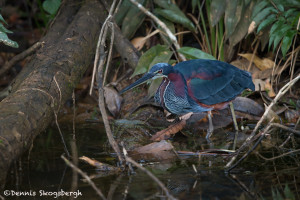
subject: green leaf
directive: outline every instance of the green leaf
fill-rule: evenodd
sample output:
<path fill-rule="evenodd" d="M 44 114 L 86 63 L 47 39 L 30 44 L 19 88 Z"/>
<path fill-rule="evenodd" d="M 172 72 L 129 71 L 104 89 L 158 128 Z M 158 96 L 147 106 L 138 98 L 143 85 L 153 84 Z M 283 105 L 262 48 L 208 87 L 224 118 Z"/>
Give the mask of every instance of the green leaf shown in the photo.
<path fill-rule="evenodd" d="M 182 25 L 192 31 L 194 31 L 196 30 L 194 25 L 187 17 L 182 15 L 177 12 L 172 10 L 164 9 L 157 8 L 156 10 L 155 8 L 155 13 L 156 13 L 171 21 Z"/>
<path fill-rule="evenodd" d="M 273 48 L 275 49 L 276 48 L 278 44 L 286 33 L 287 31 L 292 29 L 292 27 L 290 25 L 286 24 L 283 25 L 283 26 L 278 29 L 279 30 L 275 32 L 274 44 Z"/>
<path fill-rule="evenodd" d="M 178 52 L 183 54 L 188 60 L 195 59 L 207 59 L 216 60 L 216 58 L 209 54 L 204 52 L 199 49 L 198 49 L 191 47 L 183 47 L 179 49 Z"/>
<path fill-rule="evenodd" d="M 295 197 L 293 193 L 288 186 L 288 184 L 286 184 L 284 189 L 284 193 L 285 199 L 291 200 L 295 200 Z"/>
<path fill-rule="evenodd" d="M 13 41 L 9 39 L 6 33 L 2 32 L 0 32 L 0 42 L 3 42 L 5 45 L 10 46 L 14 48 L 18 48 L 19 47 L 17 42 Z"/>
<path fill-rule="evenodd" d="M 253 8 L 255 4 L 252 0 L 251 3 L 247 6 L 243 12 L 243 16 L 236 27 L 234 32 L 233 32 L 229 38 L 229 40 L 230 46 L 234 46 L 244 38 L 248 31 L 249 26 L 251 22 L 251 15 Z"/>
<path fill-rule="evenodd" d="M 170 59 L 173 53 L 169 50 L 167 45 L 157 45 L 151 48 L 142 55 L 132 76 L 130 77 L 134 77 L 135 75 L 142 74 L 146 72 L 155 64 L 163 62 L 167 63 Z"/>
<path fill-rule="evenodd" d="M 284 6 L 282 4 L 278 4 L 276 5 L 280 12 L 284 12 Z"/>
<path fill-rule="evenodd" d="M 268 49 L 270 49 L 271 46 L 276 37 L 276 33 L 277 29 L 278 29 L 283 26 L 283 25 L 285 22 L 283 18 L 281 17 L 280 17 L 277 22 L 275 22 L 272 26 L 270 30 L 270 34 L 269 43 Z M 274 47 L 273 51 L 275 49 Z"/>
<path fill-rule="evenodd" d="M 124 36 L 128 38 L 132 38 L 137 30 L 140 26 L 144 20 L 146 16 L 140 9 L 135 6 L 132 5 L 130 9 L 123 20 L 122 25 L 122 32 Z M 147 4 L 147 0 L 138 0 L 139 3 L 143 5 Z"/>
<path fill-rule="evenodd" d="M 13 32 L 5 28 L 1 22 L 0 25 L 0 32 L 9 33 L 13 33 Z"/>
<path fill-rule="evenodd" d="M 165 24 L 170 30 L 174 35 L 175 33 L 175 28 L 174 23 L 168 20 L 161 16 L 158 16 L 158 17 L 161 21 L 165 23 Z M 163 40 L 164 44 L 168 44 L 166 45 L 172 44 L 172 42 L 169 37 L 168 37 L 164 34 L 162 33 L 166 32 L 161 28 L 162 27 L 158 25 L 158 27 L 156 27 L 162 31 L 162 32 L 159 33 L 160 35 Z"/>
<path fill-rule="evenodd" d="M 60 6 L 61 2 L 61 0 L 46 0 L 42 3 L 44 4 L 42 5 L 44 10 L 50 14 L 52 15 L 56 14 L 56 13 L 58 10 Z"/>
<path fill-rule="evenodd" d="M 233 33 L 237 25 L 241 18 L 242 12 L 244 5 L 244 1 L 234 0 L 230 1 L 226 6 L 225 13 L 225 19 L 224 19 L 226 31 L 226 39 Z"/>
<path fill-rule="evenodd" d="M 283 15 L 285 18 L 289 18 L 289 17 L 297 12 L 297 9 L 291 8 L 293 9 L 288 9 L 287 11 L 283 13 Z"/>
<path fill-rule="evenodd" d="M 175 11 L 176 13 L 177 11 L 179 15 L 184 16 L 185 16 L 185 15 L 176 4 L 172 3 L 172 1 L 168 0 L 153 0 L 155 1 L 153 2 L 162 8 Z"/>
<path fill-rule="evenodd" d="M 0 13 L 0 21 L 1 21 L 7 25 L 7 23 L 4 19 Z"/>
<path fill-rule="evenodd" d="M 255 16 L 253 20 L 253 22 L 254 20 L 256 24 L 258 24 L 269 15 L 273 12 L 276 13 L 278 12 L 275 8 L 271 7 L 267 7 L 267 8 L 262 11 L 263 12 L 257 13 L 259 14 Z"/>
<path fill-rule="evenodd" d="M 123 1 L 120 6 L 118 11 L 114 17 L 117 24 L 120 25 L 121 25 L 122 21 L 128 12 L 131 7 L 133 6 L 131 2 L 128 0 L 123 0 Z"/>
<path fill-rule="evenodd" d="M 253 10 L 251 18 L 253 18 L 251 19 L 255 18 L 258 13 L 262 11 L 260 10 L 263 10 L 267 5 L 271 5 L 271 4 L 268 0 L 265 0 L 261 1 L 255 5 Z"/>
<path fill-rule="evenodd" d="M 199 1 L 197 0 L 192 0 L 192 13 L 194 13 L 197 5 L 198 2 L 199 4 Z"/>
<path fill-rule="evenodd" d="M 289 30 L 283 38 L 282 41 L 281 49 L 283 56 L 284 58 L 286 54 L 290 47 L 292 43 L 293 39 L 297 32 L 296 30 L 290 30 L 290 32 Z"/>
<path fill-rule="evenodd" d="M 261 31 L 263 29 L 269 25 L 276 21 L 276 15 L 274 14 L 272 14 L 267 17 L 269 18 L 267 18 L 260 23 L 257 29 L 257 32 Z"/>
<path fill-rule="evenodd" d="M 161 84 L 162 78 L 156 78 L 158 79 L 154 79 L 151 83 L 148 89 L 148 96 L 150 97 L 154 96 L 160 84 Z"/>
<path fill-rule="evenodd" d="M 224 14 L 226 6 L 226 1 L 222 0 L 212 0 L 210 8 L 210 17 L 211 25 L 214 26 L 216 25 Z"/>

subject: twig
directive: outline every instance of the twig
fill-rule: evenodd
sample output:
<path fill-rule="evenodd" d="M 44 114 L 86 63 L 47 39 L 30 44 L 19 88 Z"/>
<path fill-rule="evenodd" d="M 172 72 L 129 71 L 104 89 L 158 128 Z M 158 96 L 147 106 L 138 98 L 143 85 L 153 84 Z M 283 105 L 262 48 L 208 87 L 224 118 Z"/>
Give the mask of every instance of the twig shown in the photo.
<path fill-rule="evenodd" d="M 114 0 L 110 8 L 110 10 L 107 18 L 103 24 L 100 33 L 96 51 L 94 66 L 93 74 L 93 78 L 94 78 L 94 74 L 97 68 L 97 75 L 98 95 L 99 93 L 98 100 L 98 104 L 103 120 L 109 142 L 114 150 L 117 154 L 119 161 L 122 163 L 124 160 L 121 155 L 121 152 L 119 147 L 117 143 L 113 137 L 112 133 L 108 119 L 105 107 L 104 93 L 103 86 L 103 71 L 105 56 L 104 50 L 105 42 L 108 30 L 108 26 L 107 23 L 109 23 L 112 18 L 113 11 L 117 0 Z M 92 87 L 93 83 L 94 83 L 92 78 L 92 81 L 90 93 L 91 94 Z M 99 55 L 102 55 L 101 58 Z"/>
<path fill-rule="evenodd" d="M 59 102 L 57 111 L 54 110 L 54 106 L 53 108 L 53 110 L 55 118 L 55 122 L 57 126 L 62 142 L 64 146 L 65 153 L 66 153 L 69 158 L 70 156 L 70 154 L 67 148 L 62 132 L 59 125 L 58 120 L 57 113 L 59 112 L 61 104 L 61 100 L 62 96 L 61 90 L 57 81 L 55 75 L 54 75 L 53 79 L 59 91 L 59 97 L 60 101 Z M 53 104 L 54 105 L 54 101 Z"/>
<path fill-rule="evenodd" d="M 15 64 L 20 61 L 27 57 L 28 56 L 32 54 L 45 43 L 43 42 L 38 42 L 36 43 L 32 46 L 26 50 L 19 54 L 15 56 L 9 61 L 2 66 L 2 68 L 0 68 L 0 76 L 1 76 Z"/>
<path fill-rule="evenodd" d="M 110 44 L 108 57 L 106 65 L 105 73 L 104 74 L 103 85 L 105 85 L 106 80 L 109 67 L 109 65 L 111 61 L 113 47 L 114 39 L 114 26 L 112 22 L 109 22 L 108 25 L 110 26 L 111 30 L 111 35 Z"/>
<path fill-rule="evenodd" d="M 257 154 L 257 155 L 265 160 L 270 161 L 280 158 L 286 156 L 290 154 L 294 154 L 295 153 L 300 152 L 300 149 L 296 149 L 298 150 L 295 150 L 281 154 L 281 155 L 270 158 L 267 158 L 258 153 Z"/>
<path fill-rule="evenodd" d="M 55 118 L 55 122 L 59 132 L 62 142 L 64 146 L 64 150 L 68 157 L 70 157 L 70 154 L 68 150 L 65 142 L 64 139 L 62 132 L 59 125 L 56 112 L 53 110 Z"/>
<path fill-rule="evenodd" d="M 165 193 L 168 198 L 168 199 L 175 200 L 176 198 L 171 195 L 168 190 L 165 186 L 158 178 L 145 168 L 126 155 L 125 157 L 126 161 L 131 163 L 139 169 L 145 173 L 153 180 L 158 184 Z"/>
<path fill-rule="evenodd" d="M 268 106 L 263 115 L 250 135 L 240 148 L 237 150 L 237 154 L 234 156 L 232 158 L 227 164 L 227 165 L 224 167 L 229 168 L 232 164 L 237 158 L 240 152 L 247 146 L 251 143 L 251 140 L 254 136 L 258 129 L 266 118 L 268 114 L 272 108 L 283 95 L 300 79 L 300 75 L 299 75 L 293 79 L 293 80 L 289 82 L 280 89 L 278 93 L 269 106 Z"/>
<path fill-rule="evenodd" d="M 265 135 L 269 130 L 272 127 L 270 122 L 269 124 L 264 130 L 261 134 L 258 140 L 257 141 L 249 151 L 245 154 L 233 165 L 229 168 L 224 171 L 227 173 L 228 173 L 233 169 L 248 156 L 258 145 L 264 137 Z"/>
<path fill-rule="evenodd" d="M 81 176 L 87 180 L 87 181 L 96 192 L 102 199 L 106 200 L 106 198 L 103 194 L 100 189 L 96 187 L 95 183 L 89 178 L 89 176 L 76 166 L 70 161 L 67 159 L 62 155 L 61 156 L 61 157 L 65 162 L 68 166 L 77 171 Z"/>
<path fill-rule="evenodd" d="M 294 129 L 287 127 L 278 123 L 272 123 L 271 125 L 275 127 L 277 127 L 285 130 L 291 132 L 300 136 L 300 131 L 298 131 Z"/>
<path fill-rule="evenodd" d="M 136 6 L 149 17 L 155 21 L 165 32 L 168 36 L 174 45 L 177 50 L 181 49 L 177 41 L 176 37 L 170 30 L 166 25 L 165 23 L 164 23 L 149 11 L 142 5 L 135 0 L 130 0 L 130 2 L 134 4 Z M 185 61 L 186 59 L 182 54 L 178 53 L 178 55 L 182 61 Z"/>

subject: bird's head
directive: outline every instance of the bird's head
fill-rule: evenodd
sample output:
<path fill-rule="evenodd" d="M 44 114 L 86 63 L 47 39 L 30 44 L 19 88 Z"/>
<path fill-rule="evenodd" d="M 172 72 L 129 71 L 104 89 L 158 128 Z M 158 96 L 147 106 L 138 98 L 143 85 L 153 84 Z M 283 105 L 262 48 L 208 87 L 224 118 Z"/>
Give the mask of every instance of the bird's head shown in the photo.
<path fill-rule="evenodd" d="M 172 66 L 166 63 L 158 63 L 153 66 L 152 66 L 150 70 L 139 79 L 132 84 L 123 89 L 120 93 L 121 94 L 143 83 L 150 79 L 155 79 L 161 77 L 167 77 L 169 73 L 170 73 L 174 70 Z"/>

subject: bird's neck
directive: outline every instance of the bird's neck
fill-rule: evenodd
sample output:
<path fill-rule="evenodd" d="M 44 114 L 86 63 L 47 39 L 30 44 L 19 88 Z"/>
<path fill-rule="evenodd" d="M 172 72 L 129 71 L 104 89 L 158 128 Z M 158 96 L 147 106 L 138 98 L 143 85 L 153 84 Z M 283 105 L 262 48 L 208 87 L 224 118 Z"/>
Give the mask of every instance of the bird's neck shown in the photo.
<path fill-rule="evenodd" d="M 182 75 L 183 74 L 177 73 L 170 73 L 169 75 L 168 73 L 168 78 L 173 85 L 174 85 L 174 89 L 177 95 L 182 96 L 184 96 L 186 93 L 187 88 L 185 79 L 184 78 Z"/>

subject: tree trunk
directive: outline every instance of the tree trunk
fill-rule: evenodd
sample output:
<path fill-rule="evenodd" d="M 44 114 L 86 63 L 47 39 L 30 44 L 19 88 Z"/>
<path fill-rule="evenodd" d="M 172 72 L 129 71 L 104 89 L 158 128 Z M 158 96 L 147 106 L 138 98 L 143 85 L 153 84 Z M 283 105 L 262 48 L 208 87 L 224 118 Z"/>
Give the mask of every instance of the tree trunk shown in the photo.
<path fill-rule="evenodd" d="M 96 0 L 83 1 L 84 3 L 78 11 L 78 1 L 67 1 L 62 7 L 53 25 L 48 33 L 41 41 L 45 41 L 44 45 L 35 55 L 25 68 L 18 76 L 12 86 L 11 94 L 0 102 L 0 186 L 5 180 L 7 171 L 13 161 L 17 159 L 20 155 L 32 145 L 34 139 L 40 132 L 46 128 L 53 119 L 54 115 L 70 96 L 75 86 L 79 81 L 91 62 L 94 56 L 94 52 L 101 26 L 106 17 L 107 13 L 104 7 Z"/>

